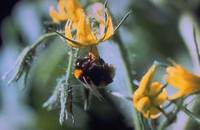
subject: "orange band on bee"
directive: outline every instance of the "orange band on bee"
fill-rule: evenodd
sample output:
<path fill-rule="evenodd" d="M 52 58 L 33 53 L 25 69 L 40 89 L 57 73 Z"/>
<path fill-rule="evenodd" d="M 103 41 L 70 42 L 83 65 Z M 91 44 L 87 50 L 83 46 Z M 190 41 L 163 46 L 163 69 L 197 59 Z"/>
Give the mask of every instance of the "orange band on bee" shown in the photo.
<path fill-rule="evenodd" d="M 78 78 L 76 79 L 80 78 L 81 74 L 82 76 L 83 71 L 80 69 L 75 69 L 73 75 L 74 73 L 75 78 Z"/>

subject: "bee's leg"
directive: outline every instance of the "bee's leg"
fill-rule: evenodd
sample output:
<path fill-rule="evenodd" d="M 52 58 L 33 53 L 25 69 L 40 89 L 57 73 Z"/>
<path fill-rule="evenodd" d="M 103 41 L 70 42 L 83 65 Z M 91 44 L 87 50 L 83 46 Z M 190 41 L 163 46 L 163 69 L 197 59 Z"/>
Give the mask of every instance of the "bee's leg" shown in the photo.
<path fill-rule="evenodd" d="M 98 98 L 98 99 L 102 101 L 104 98 L 103 97 L 97 89 L 97 85 L 96 87 L 91 81 L 89 84 L 85 77 L 83 77 L 84 82 L 85 82 L 84 86 L 90 90 L 92 94 Z"/>

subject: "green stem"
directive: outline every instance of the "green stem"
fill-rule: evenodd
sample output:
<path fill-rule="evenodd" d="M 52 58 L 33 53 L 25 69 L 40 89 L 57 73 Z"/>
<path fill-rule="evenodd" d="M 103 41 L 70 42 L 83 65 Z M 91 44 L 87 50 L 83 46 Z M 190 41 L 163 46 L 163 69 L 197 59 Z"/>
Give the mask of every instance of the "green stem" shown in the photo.
<path fill-rule="evenodd" d="M 200 123 L 200 118 L 189 110 L 184 106 L 182 104 L 180 105 L 178 104 L 174 101 L 171 102 L 174 103 L 178 109 L 179 108 L 181 110 L 193 120 L 197 122 L 199 125 Z"/>
<path fill-rule="evenodd" d="M 37 41 L 30 46 L 30 50 L 34 50 L 36 47 L 42 43 L 44 42 L 42 41 L 49 37 L 54 36 L 56 36 L 58 34 L 54 32 L 50 32 L 52 33 L 48 33 L 44 34 L 40 37 L 39 38 Z"/>
<path fill-rule="evenodd" d="M 196 29 L 193 25 L 193 33 L 195 46 L 196 51 L 198 59 L 198 62 L 200 66 L 200 52 L 199 48 L 196 34 L 197 32 L 196 33 Z"/>
<path fill-rule="evenodd" d="M 74 122 L 74 120 L 72 106 L 72 85 L 71 87 L 70 82 L 72 80 L 70 80 L 72 76 L 71 77 L 74 61 L 76 60 L 74 60 L 75 58 L 78 54 L 79 49 L 76 49 L 70 48 L 69 55 L 68 63 L 65 77 L 65 84 L 60 87 L 60 102 L 61 106 L 60 115 L 60 123 L 61 125 L 64 121 L 64 120 L 68 118 L 68 113 L 70 113 L 72 118 L 73 124 Z"/>
<path fill-rule="evenodd" d="M 66 72 L 66 83 L 69 84 L 69 80 L 71 76 L 70 76 L 72 73 L 72 66 L 74 62 L 74 60 L 77 56 L 79 51 L 79 49 L 74 49 L 74 51 L 72 47 L 69 53 L 69 58 Z"/>
<path fill-rule="evenodd" d="M 165 116 L 167 118 L 162 122 L 161 122 L 158 128 L 158 130 L 164 130 L 166 128 L 176 120 L 177 113 L 180 111 L 180 106 L 182 105 L 183 101 L 184 100 L 180 100 L 178 103 L 178 105 L 177 103 L 175 107 L 174 105 L 174 109 L 173 112 L 167 113 L 169 114 L 165 113 L 165 114 L 162 112 Z M 169 102 L 172 104 L 173 102 L 175 105 L 175 102 L 173 101 Z"/>
<path fill-rule="evenodd" d="M 138 85 L 133 84 L 131 78 L 129 77 L 133 77 L 130 70 L 132 70 L 131 63 L 129 62 L 127 50 L 126 50 L 125 46 L 124 46 L 122 41 L 119 35 L 120 34 L 115 34 L 114 37 L 114 39 L 112 40 L 116 41 L 120 51 L 120 55 L 121 54 L 123 59 L 122 59 L 124 62 L 127 69 L 127 75 L 129 76 L 127 76 L 129 83 L 129 87 L 132 91 L 132 88 L 134 91 L 137 87 L 136 86 Z"/>
<path fill-rule="evenodd" d="M 196 115 L 187 109 L 187 108 L 183 106 L 179 108 L 181 109 L 181 110 L 193 120 L 197 122 L 199 125 L 200 123 L 200 118 Z"/>
<path fill-rule="evenodd" d="M 67 86 L 68 86 L 71 73 L 72 69 L 73 59 L 74 55 L 73 57 L 73 53 L 72 48 L 69 53 L 69 58 L 66 72 L 66 80 Z"/>
<path fill-rule="evenodd" d="M 158 130 L 164 130 L 167 126 L 168 128 L 169 121 L 170 120 L 166 119 L 162 122 L 161 123 L 158 128 Z"/>
<path fill-rule="evenodd" d="M 167 114 L 167 115 L 166 119 L 162 122 L 160 124 L 158 127 L 158 130 L 164 130 L 165 129 L 176 120 L 177 112 L 178 114 L 179 110 L 177 107 L 176 110 L 174 112 Z"/>
<path fill-rule="evenodd" d="M 127 52 L 126 48 L 125 48 L 121 39 L 119 35 L 120 34 L 115 34 L 114 37 L 114 41 L 115 41 L 119 44 L 117 44 L 119 48 L 120 52 L 121 56 L 122 54 L 122 59 L 124 62 L 126 68 L 127 68 L 126 70 L 128 82 L 128 86 L 129 90 L 133 90 L 131 89 L 136 88 L 137 85 L 135 85 L 133 84 L 131 78 L 129 77 L 132 77 L 131 72 L 128 70 L 131 70 L 130 61 L 129 63 L 128 54 L 125 52 Z M 136 110 L 136 109 L 133 110 L 133 114 L 134 124 L 135 130 L 142 130 L 142 125 L 141 127 L 137 111 Z"/>
<path fill-rule="evenodd" d="M 164 110 L 159 106 L 154 105 L 166 118 L 168 118 L 168 114 L 164 111 L 166 110 Z"/>
<path fill-rule="evenodd" d="M 169 84 L 165 83 L 167 84 L 164 84 L 160 90 L 156 93 L 154 97 L 151 98 L 158 97 L 160 95 L 167 86 Z"/>

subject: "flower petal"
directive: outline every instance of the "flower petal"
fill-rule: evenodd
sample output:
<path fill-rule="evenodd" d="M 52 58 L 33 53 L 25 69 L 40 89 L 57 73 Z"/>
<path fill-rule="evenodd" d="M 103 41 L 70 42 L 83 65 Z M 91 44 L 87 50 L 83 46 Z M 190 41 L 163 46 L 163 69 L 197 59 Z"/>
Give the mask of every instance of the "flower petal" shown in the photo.
<path fill-rule="evenodd" d="M 167 74 L 166 77 L 166 82 L 173 87 L 179 90 L 173 95 L 169 97 L 170 100 L 180 98 L 187 95 L 191 94 L 195 92 L 200 91 L 200 77 L 196 75 L 193 74 L 185 69 L 179 65 L 173 62 L 174 66 L 171 66 L 166 69 Z"/>
<path fill-rule="evenodd" d="M 103 41 L 110 39 L 114 34 L 114 30 L 111 16 L 108 12 L 106 12 L 107 16 L 106 27 L 105 35 L 103 39 Z"/>
<path fill-rule="evenodd" d="M 50 8 L 50 17 L 52 18 L 53 22 L 58 23 L 60 22 L 60 19 L 58 14 L 52 6 Z"/>
<path fill-rule="evenodd" d="M 151 82 L 152 79 L 154 74 L 157 67 L 156 63 L 155 65 L 154 63 L 143 77 L 140 83 L 139 87 L 140 91 L 144 92 L 149 90 L 149 89 Z"/>
<path fill-rule="evenodd" d="M 92 45 L 96 44 L 96 40 L 97 41 L 88 23 L 87 24 L 86 16 L 84 12 L 81 13 L 83 14 L 81 14 L 77 30 L 77 35 L 76 37 L 79 42 L 84 44 L 85 45 Z"/>
<path fill-rule="evenodd" d="M 142 98 L 137 102 L 134 104 L 138 111 L 142 112 L 145 111 L 143 112 L 147 111 L 150 105 L 150 101 L 148 97 L 144 97 Z"/>

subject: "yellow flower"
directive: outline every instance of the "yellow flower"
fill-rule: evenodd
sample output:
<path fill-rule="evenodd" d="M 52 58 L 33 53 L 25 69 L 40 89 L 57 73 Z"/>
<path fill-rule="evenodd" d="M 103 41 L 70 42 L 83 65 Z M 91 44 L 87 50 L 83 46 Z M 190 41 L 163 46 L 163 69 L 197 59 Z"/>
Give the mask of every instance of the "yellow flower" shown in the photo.
<path fill-rule="evenodd" d="M 94 11 L 93 15 L 88 16 L 89 12 L 87 15 L 81 6 L 78 0 L 58 0 L 58 8 L 57 12 L 53 7 L 50 7 L 50 15 L 52 19 L 55 23 L 58 23 L 63 21 L 67 21 L 66 25 L 65 26 L 65 36 L 67 40 L 69 45 L 75 47 L 85 47 L 89 46 L 96 45 L 99 43 L 109 39 L 114 35 L 114 30 L 111 15 L 109 14 L 107 9 L 104 5 L 100 3 L 96 3 L 91 6 L 94 9 L 90 11 Z M 99 27 L 93 27 L 97 22 L 98 26 Z M 92 21 L 91 20 L 91 19 L 96 19 Z"/>
<path fill-rule="evenodd" d="M 91 17 L 88 17 L 84 11 L 85 10 L 77 10 L 76 16 L 75 13 L 71 14 L 72 16 L 69 17 L 75 16 L 74 17 L 74 18 L 77 17 L 78 21 L 73 20 L 69 19 L 69 22 L 66 24 L 65 29 L 65 37 L 69 39 L 68 42 L 70 46 L 77 47 L 85 47 L 89 46 L 96 45 L 101 42 L 109 39 L 113 36 L 114 32 L 113 24 L 112 23 L 112 19 L 110 15 L 107 10 L 108 9 L 102 8 L 104 9 L 98 8 L 100 9 L 97 9 L 99 13 L 95 16 L 93 18 L 96 20 L 94 21 L 90 21 L 90 19 Z M 98 29 L 95 30 L 90 23 L 95 22 L 99 23 Z M 98 17 L 102 18 L 100 19 L 95 19 L 97 16 L 98 15 L 99 15 Z M 75 21 L 75 26 L 74 24 Z M 99 31 L 96 31 L 97 30 Z"/>
<path fill-rule="evenodd" d="M 57 12 L 52 5 L 50 8 L 50 15 L 52 19 L 55 23 L 59 23 L 61 21 L 67 20 L 67 16 L 64 5 L 64 3 L 65 5 L 64 0 L 58 0 L 58 12 Z"/>
<path fill-rule="evenodd" d="M 87 22 L 86 16 L 84 12 L 83 11 L 79 13 L 79 19 L 80 17 L 77 28 L 76 30 L 75 39 L 81 46 L 87 46 L 96 41 L 96 39 L 88 23 Z M 73 31 L 72 33 L 73 28 L 72 23 L 70 24 L 66 24 L 65 27 L 65 37 L 72 39 L 73 39 L 73 33 L 72 35 Z M 78 46 L 75 43 L 68 41 L 69 45 L 74 46 Z"/>
<path fill-rule="evenodd" d="M 99 3 L 94 3 L 94 4 L 90 6 L 88 10 L 89 10 L 88 13 L 89 17 L 95 18 L 95 20 L 99 23 L 99 27 L 95 33 L 95 34 L 97 38 L 98 39 L 102 39 L 100 40 L 104 41 L 108 39 L 114 34 L 114 30 L 111 16 L 108 11 L 103 4 Z"/>
<path fill-rule="evenodd" d="M 200 91 L 200 76 L 195 75 L 185 69 L 179 65 L 175 63 L 173 63 L 173 66 L 168 67 L 166 70 L 167 74 L 166 79 L 167 83 L 178 90 L 176 93 L 169 97 L 170 100 L 172 100 L 180 98 L 196 92 L 199 91 Z"/>
<path fill-rule="evenodd" d="M 154 119 L 160 116 L 160 110 L 157 108 L 159 107 L 165 102 L 167 98 L 167 94 L 165 89 L 162 88 L 163 85 L 158 82 L 152 82 L 152 79 L 157 67 L 157 64 L 155 64 L 151 66 L 151 67 L 148 71 L 144 76 L 141 81 L 139 87 L 135 92 L 133 96 L 133 104 L 138 111 L 142 113 L 144 117 Z"/>
<path fill-rule="evenodd" d="M 80 3 L 76 0 L 58 0 L 58 11 L 56 11 L 51 5 L 50 10 L 50 15 L 52 19 L 55 23 L 59 23 L 59 22 L 68 20 L 69 19 L 74 22 L 72 23 L 75 24 L 79 21 L 79 13 L 82 9 Z"/>

